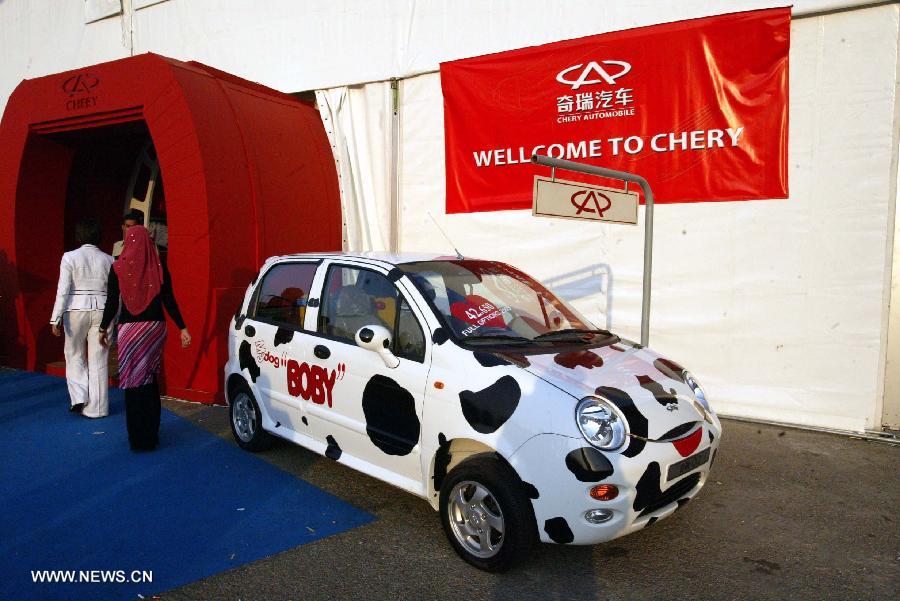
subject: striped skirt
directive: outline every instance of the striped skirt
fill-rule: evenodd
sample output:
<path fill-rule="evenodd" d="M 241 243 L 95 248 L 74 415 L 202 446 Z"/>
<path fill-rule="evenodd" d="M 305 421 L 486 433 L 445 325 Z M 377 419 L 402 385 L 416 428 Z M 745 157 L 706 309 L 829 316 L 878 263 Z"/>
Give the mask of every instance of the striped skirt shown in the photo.
<path fill-rule="evenodd" d="M 147 321 L 143 322 L 123 323 L 118 326 L 118 344 L 119 388 L 134 388 L 151 383 L 155 375 L 160 372 L 162 352 L 166 336 L 166 323 L 162 321 Z"/>

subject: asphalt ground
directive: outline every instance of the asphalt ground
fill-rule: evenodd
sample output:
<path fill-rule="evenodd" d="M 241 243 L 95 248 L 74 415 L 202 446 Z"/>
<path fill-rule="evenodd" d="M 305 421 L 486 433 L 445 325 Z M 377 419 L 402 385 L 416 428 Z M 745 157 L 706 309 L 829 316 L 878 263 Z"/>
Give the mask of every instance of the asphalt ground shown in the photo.
<path fill-rule="evenodd" d="M 707 486 L 686 506 L 671 517 L 635 534 L 594 547 L 538 545 L 527 563 L 503 575 L 477 571 L 457 557 L 446 540 L 437 515 L 425 501 L 282 440 L 258 457 L 376 516 L 371 523 L 160 594 L 163 600 L 189 600 L 446 599 L 459 600 L 699 599 L 897 599 L 900 592 L 900 446 L 823 433 L 726 420 L 721 446 Z M 232 443 L 226 408 L 165 400 L 165 407 Z"/>

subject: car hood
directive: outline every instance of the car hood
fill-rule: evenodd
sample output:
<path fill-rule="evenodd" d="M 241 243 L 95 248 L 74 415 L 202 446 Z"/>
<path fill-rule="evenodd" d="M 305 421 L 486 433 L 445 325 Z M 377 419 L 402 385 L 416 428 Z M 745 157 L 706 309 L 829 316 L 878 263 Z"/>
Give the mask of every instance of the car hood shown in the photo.
<path fill-rule="evenodd" d="M 521 368 L 578 399 L 591 395 L 600 395 L 612 401 L 622 409 L 633 403 L 633 407 L 624 412 L 626 416 L 636 411 L 646 419 L 646 434 L 641 434 L 652 440 L 664 439 L 683 428 L 705 419 L 704 411 L 696 402 L 692 390 L 683 380 L 680 366 L 649 349 L 626 341 L 591 349 L 559 353 L 531 354 L 520 356 L 516 362 Z M 630 417 L 629 421 L 641 421 L 637 415 L 637 420 Z"/>

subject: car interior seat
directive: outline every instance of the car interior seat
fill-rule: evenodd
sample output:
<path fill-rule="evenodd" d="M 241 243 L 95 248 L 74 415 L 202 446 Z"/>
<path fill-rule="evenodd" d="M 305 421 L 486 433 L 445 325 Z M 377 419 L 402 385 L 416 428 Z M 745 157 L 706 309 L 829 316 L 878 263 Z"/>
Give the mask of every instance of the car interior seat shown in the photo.
<path fill-rule="evenodd" d="M 376 312 L 374 299 L 357 286 L 344 286 L 336 294 L 334 319 L 329 325 L 330 335 L 341 337 L 353 340 L 357 331 L 361 328 L 368 325 L 385 325 Z"/>

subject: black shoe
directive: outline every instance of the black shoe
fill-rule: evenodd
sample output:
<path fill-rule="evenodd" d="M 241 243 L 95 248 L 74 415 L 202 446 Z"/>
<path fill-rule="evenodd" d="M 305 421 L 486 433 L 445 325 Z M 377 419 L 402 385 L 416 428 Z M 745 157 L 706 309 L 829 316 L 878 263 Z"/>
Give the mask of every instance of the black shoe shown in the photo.
<path fill-rule="evenodd" d="M 85 404 L 83 403 L 77 403 L 77 404 L 70 406 L 69 412 L 76 413 L 81 413 L 84 408 Z"/>

